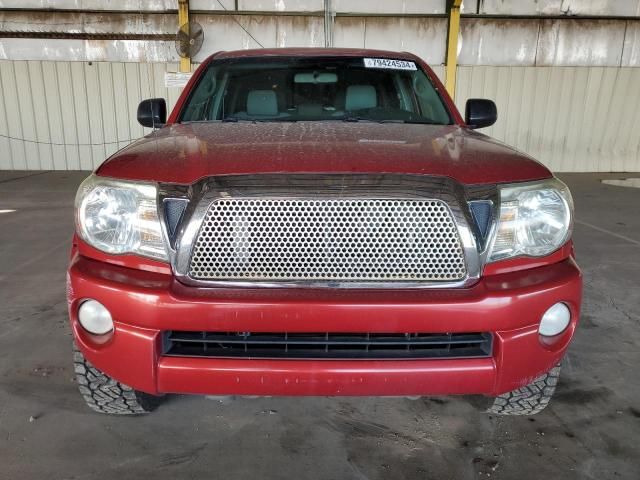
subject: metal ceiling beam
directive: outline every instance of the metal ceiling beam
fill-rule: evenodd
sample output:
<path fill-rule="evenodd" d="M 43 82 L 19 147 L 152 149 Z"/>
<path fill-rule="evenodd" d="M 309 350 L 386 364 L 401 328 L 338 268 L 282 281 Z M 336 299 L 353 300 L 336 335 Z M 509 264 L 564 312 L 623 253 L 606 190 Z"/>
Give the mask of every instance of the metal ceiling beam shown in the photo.
<path fill-rule="evenodd" d="M 473 18 L 504 20 L 570 20 L 574 21 L 587 20 L 607 20 L 640 21 L 640 15 L 629 16 L 625 15 L 587 14 L 574 15 L 562 14 L 509 14 L 471 13 L 467 12 L 460 15 L 464 19 L 475 19 Z M 43 8 L 30 8 L 0 7 L 0 13 L 8 13 L 59 14 L 80 14 L 121 15 L 125 16 L 138 15 L 158 15 L 177 14 L 178 9 L 148 10 L 119 10 L 115 9 Z M 300 16 L 321 17 L 325 15 L 325 10 L 302 10 L 298 11 L 292 10 L 281 11 L 273 10 L 220 10 L 194 9 L 190 8 L 188 12 L 192 15 L 201 15 L 222 16 L 227 15 L 258 16 Z M 413 13 L 397 12 L 393 13 L 352 11 L 333 11 L 333 17 L 412 18 L 448 18 L 447 13 Z"/>
<path fill-rule="evenodd" d="M 178 28 L 186 24 L 188 30 L 189 18 L 189 0 L 178 0 Z M 186 73 L 191 72 L 191 58 L 184 58 L 180 57 L 180 72 L 184 72 Z"/>
<path fill-rule="evenodd" d="M 447 42 L 446 65 L 445 86 L 450 96 L 454 99 L 455 95 L 456 76 L 458 49 L 458 41 L 460 29 L 460 11 L 462 0 L 448 0 L 448 21 Z"/>

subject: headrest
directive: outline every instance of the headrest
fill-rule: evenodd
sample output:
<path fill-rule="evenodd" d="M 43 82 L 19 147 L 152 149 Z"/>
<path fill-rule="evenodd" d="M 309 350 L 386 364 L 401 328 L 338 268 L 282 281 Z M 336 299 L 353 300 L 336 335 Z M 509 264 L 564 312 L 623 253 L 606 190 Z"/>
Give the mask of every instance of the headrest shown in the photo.
<path fill-rule="evenodd" d="M 253 90 L 248 93 L 247 100 L 247 115 L 256 115 L 273 116 L 278 115 L 278 110 L 276 94 L 273 90 Z"/>
<path fill-rule="evenodd" d="M 345 108 L 346 111 L 350 111 L 377 107 L 377 97 L 375 88 L 371 85 L 353 85 L 348 87 L 346 91 Z"/>

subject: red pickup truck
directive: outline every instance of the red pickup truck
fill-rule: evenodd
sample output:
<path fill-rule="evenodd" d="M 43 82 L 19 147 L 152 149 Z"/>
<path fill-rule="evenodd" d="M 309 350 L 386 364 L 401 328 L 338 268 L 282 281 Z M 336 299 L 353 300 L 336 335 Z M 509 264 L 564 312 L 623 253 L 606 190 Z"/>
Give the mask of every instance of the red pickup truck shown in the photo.
<path fill-rule="evenodd" d="M 138 109 L 138 121 L 155 131 L 108 158 L 79 188 L 76 199 L 76 228 L 68 273 L 68 305 L 75 342 L 75 370 L 81 394 L 92 409 L 104 413 L 133 414 L 151 411 L 163 394 L 409 396 L 471 394 L 487 396 L 488 411 L 499 414 L 534 414 L 546 407 L 558 381 L 560 364 L 579 320 L 582 281 L 572 248 L 573 205 L 569 190 L 540 163 L 474 130 L 496 122 L 496 108 L 491 100 L 469 99 L 463 119 L 433 71 L 420 59 L 408 53 L 350 49 L 277 49 L 222 52 L 209 57 L 195 72 L 167 120 L 164 99 L 143 100 Z"/>

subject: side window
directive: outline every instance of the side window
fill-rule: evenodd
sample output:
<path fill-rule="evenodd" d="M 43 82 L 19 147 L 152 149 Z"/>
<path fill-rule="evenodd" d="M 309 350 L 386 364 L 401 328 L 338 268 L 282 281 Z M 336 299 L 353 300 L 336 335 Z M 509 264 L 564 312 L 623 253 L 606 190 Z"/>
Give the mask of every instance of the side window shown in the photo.
<path fill-rule="evenodd" d="M 413 87 L 416 94 L 422 117 L 424 117 L 438 123 L 449 123 L 449 117 L 440 98 L 431 83 L 425 75 L 415 75 L 413 78 Z"/>
<path fill-rule="evenodd" d="M 182 119 L 184 121 L 197 121 L 210 120 L 217 89 L 218 85 L 216 79 L 216 73 L 215 69 L 211 68 L 206 72 L 195 90 Z"/>

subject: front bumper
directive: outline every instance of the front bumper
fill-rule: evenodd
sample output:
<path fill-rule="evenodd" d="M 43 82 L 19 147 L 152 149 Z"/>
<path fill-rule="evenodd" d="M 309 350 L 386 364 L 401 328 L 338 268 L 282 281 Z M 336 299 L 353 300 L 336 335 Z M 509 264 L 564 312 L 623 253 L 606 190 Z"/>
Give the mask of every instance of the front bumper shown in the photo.
<path fill-rule="evenodd" d="M 86 258 L 74 251 L 68 273 L 69 312 L 75 339 L 86 358 L 98 368 L 114 378 L 139 390 L 154 394 L 169 393 L 260 395 L 427 395 L 472 394 L 498 395 L 529 383 L 561 360 L 573 335 L 579 315 L 582 287 L 581 273 L 572 259 L 534 269 L 485 277 L 472 288 L 441 290 L 364 290 L 238 289 L 185 287 L 169 275 L 125 268 Z M 429 332 L 492 332 L 494 336 L 493 355 L 488 358 L 405 360 L 289 360 L 170 357 L 162 355 L 162 332 L 168 330 L 281 332 Z M 88 334 L 76 321 L 79 303 L 88 298 L 96 299 L 111 311 L 115 324 L 115 333 L 104 343 Z M 572 313 L 572 323 L 552 344 L 542 345 L 537 331 L 539 319 L 550 306 L 559 301 L 566 302 Z"/>

